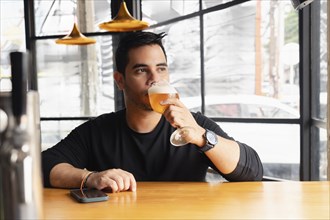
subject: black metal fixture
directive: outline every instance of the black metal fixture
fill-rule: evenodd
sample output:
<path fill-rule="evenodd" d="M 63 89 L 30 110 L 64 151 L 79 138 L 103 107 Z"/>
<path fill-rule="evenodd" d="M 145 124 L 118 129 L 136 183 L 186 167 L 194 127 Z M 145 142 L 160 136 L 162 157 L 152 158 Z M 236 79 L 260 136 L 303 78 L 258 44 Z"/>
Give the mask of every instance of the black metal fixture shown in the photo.
<path fill-rule="evenodd" d="M 294 9 L 298 10 L 303 8 L 308 5 L 312 2 L 314 1 L 312 0 L 291 0 L 292 4 L 294 8 Z"/>

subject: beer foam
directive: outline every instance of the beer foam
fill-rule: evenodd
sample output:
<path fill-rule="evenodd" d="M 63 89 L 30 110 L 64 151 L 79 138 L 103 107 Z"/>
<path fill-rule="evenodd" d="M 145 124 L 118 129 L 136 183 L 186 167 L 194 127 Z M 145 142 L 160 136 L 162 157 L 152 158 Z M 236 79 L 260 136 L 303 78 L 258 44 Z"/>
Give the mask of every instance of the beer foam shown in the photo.
<path fill-rule="evenodd" d="M 178 92 L 173 87 L 166 85 L 156 85 L 151 87 L 150 87 L 148 91 L 149 94 L 161 93 L 166 94 L 173 94 Z"/>

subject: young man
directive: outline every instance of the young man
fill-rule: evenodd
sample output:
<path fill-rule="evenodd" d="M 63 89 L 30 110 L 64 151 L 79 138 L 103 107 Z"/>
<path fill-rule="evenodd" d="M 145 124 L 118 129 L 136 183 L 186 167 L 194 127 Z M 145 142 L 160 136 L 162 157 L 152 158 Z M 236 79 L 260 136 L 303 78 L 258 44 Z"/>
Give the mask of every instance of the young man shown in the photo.
<path fill-rule="evenodd" d="M 261 162 L 257 154 L 252 148 L 229 137 L 216 123 L 199 113 L 191 113 L 179 99 L 173 98 L 163 100 L 160 104 L 169 105 L 163 115 L 153 111 L 150 105 L 147 92 L 152 83 L 169 78 L 166 54 L 162 42 L 163 34 L 156 34 L 149 32 L 134 32 L 125 36 L 119 44 L 116 54 L 116 61 L 117 71 L 113 74 L 118 87 L 124 94 L 126 108 L 117 112 L 102 115 L 86 122 L 75 129 L 64 139 L 56 145 L 42 153 L 44 183 L 46 187 L 74 188 L 83 185 L 87 187 L 108 190 L 115 192 L 130 190 L 136 191 L 136 181 L 204 181 L 208 167 L 212 167 L 229 181 L 257 181 L 262 179 L 263 171 Z M 180 147 L 175 147 L 170 144 L 169 137 L 176 128 L 189 126 L 194 128 L 194 133 L 190 134 L 192 141 L 187 145 Z"/>

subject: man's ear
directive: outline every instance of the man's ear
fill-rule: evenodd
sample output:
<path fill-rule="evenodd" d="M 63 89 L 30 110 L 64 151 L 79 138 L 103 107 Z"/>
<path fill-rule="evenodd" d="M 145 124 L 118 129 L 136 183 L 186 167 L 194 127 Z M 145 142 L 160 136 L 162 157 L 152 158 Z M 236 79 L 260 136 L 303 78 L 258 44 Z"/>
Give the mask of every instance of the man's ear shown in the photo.
<path fill-rule="evenodd" d="M 124 78 L 123 74 L 117 71 L 115 71 L 113 75 L 114 79 L 119 90 L 123 90 L 124 86 Z"/>

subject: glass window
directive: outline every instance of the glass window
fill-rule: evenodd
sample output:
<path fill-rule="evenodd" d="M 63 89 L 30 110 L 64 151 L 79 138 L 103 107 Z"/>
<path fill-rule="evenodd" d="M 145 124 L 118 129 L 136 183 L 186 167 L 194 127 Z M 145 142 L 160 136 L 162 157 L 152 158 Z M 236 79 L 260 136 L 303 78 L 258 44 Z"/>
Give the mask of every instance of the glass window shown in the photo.
<path fill-rule="evenodd" d="M 327 179 L 328 160 L 327 157 L 327 133 L 326 129 L 320 128 L 314 128 L 312 135 L 313 135 L 312 139 L 319 140 L 315 142 L 317 151 L 316 154 L 313 155 L 314 161 L 317 165 L 316 167 L 316 171 L 318 174 L 317 180 L 326 181 Z"/>
<path fill-rule="evenodd" d="M 204 46 L 205 96 L 205 115 L 213 117 L 251 118 L 299 118 L 299 60 L 298 15 L 289 2 L 251 1 L 218 11 L 198 15 L 193 19 L 187 19 L 167 25 L 154 28 L 155 32 L 166 32 L 165 42 L 171 74 L 171 82 L 175 83 L 183 103 L 192 111 L 201 111 L 202 100 L 200 91 L 201 87 L 200 58 L 200 47 L 198 43 L 200 39 L 200 32 L 198 28 L 200 16 L 204 16 Z M 300 152 L 300 133 L 299 125 L 292 124 L 218 123 L 226 132 L 241 141 L 253 147 L 259 154 L 264 164 L 266 176 L 295 180 L 299 180 Z M 230 1 L 203 1 L 203 7 L 212 7 Z M 172 17 L 158 18 L 157 23 Z M 153 3 L 150 1 L 142 1 L 142 4 Z M 142 5 L 143 12 L 146 5 Z"/>
<path fill-rule="evenodd" d="M 170 81 L 180 94 L 180 98 L 195 96 L 200 96 L 201 92 L 201 85 L 200 81 L 201 77 L 200 48 L 200 35 L 199 20 L 197 16 L 196 18 L 188 19 L 157 28 L 153 31 L 157 33 L 164 32 L 168 35 L 164 37 L 164 46 L 166 50 L 170 75 Z"/>
<path fill-rule="evenodd" d="M 96 39 L 98 43 L 86 46 L 58 45 L 52 40 L 38 40 L 36 45 L 37 47 L 37 59 L 38 81 L 41 105 L 40 106 L 41 117 L 68 117 L 95 116 L 107 112 L 114 111 L 114 83 L 112 75 L 113 73 L 112 36 L 103 36 Z"/>
<path fill-rule="evenodd" d="M 109 0 L 86 1 L 72 0 L 74 1 L 62 0 L 52 1 L 38 0 L 34 0 L 35 12 L 35 24 L 36 36 L 41 36 L 67 34 L 71 31 L 73 27 L 73 23 L 76 22 L 81 32 L 95 32 L 99 30 L 98 25 L 103 22 L 111 20 L 111 12 Z"/>
<path fill-rule="evenodd" d="M 210 8 L 214 6 L 215 6 L 229 2 L 234 1 L 232 0 L 202 0 L 203 5 L 202 3 L 202 5 L 203 9 Z"/>
<path fill-rule="evenodd" d="M 224 123 L 222 122 L 218 125 L 225 130 L 229 135 L 238 140 L 253 147 L 257 151 L 264 166 L 264 176 L 284 179 L 299 180 L 300 149 L 300 136 L 299 125 L 285 124 L 272 124 L 268 123 L 264 124 L 251 123 L 253 124 L 235 123 Z"/>
<path fill-rule="evenodd" d="M 319 2 L 320 6 L 320 24 L 319 37 L 320 41 L 319 48 L 320 49 L 319 54 L 319 71 L 320 69 L 319 78 L 315 79 L 317 80 L 316 86 L 313 90 L 317 95 L 318 99 L 313 100 L 313 106 L 312 110 L 314 110 L 313 115 L 316 119 L 314 120 L 321 120 L 325 125 L 327 120 L 328 100 L 327 96 L 328 86 L 328 50 L 328 24 L 328 1 L 322 0 Z M 315 166 L 313 172 L 315 172 L 314 178 L 318 180 L 325 180 L 329 179 L 327 172 L 329 164 L 328 157 L 327 146 L 328 148 L 328 139 L 327 130 L 323 128 L 319 127 L 313 127 L 311 140 L 312 140 L 314 153 L 312 156 Z"/>
<path fill-rule="evenodd" d="M 242 3 L 238 0 L 142 0 L 142 19 L 154 25 L 154 29 L 147 29 L 158 33 L 165 32 L 164 45 L 167 52 L 171 82 L 177 89 L 184 104 L 193 111 L 202 111 L 202 94 L 205 99 L 205 114 L 210 117 L 247 118 L 270 118 L 299 119 L 299 113 L 299 25 L 298 13 L 294 10 L 290 1 L 249 1 Z M 41 38 L 36 41 L 38 79 L 42 117 L 91 117 L 114 110 L 115 95 L 113 77 L 113 39 L 115 45 L 117 35 L 105 35 L 95 36 L 97 43 L 88 47 L 56 45 L 53 39 Z M 300 124 L 244 123 L 227 123 L 218 121 L 219 125 L 230 135 L 238 140 L 255 148 L 264 164 L 266 176 L 295 180 L 299 180 L 300 152 Z M 71 1 L 62 0 L 52 1 L 34 0 L 36 36 L 67 35 L 71 30 L 75 21 L 82 32 L 97 32 L 98 24 L 111 19 L 110 0 L 84 1 L 75 0 Z M 320 85 L 320 105 L 319 118 L 326 118 L 326 80 L 327 76 L 326 25 L 326 1 L 321 0 L 320 46 L 321 50 Z M 83 120 L 62 121 L 44 121 L 42 123 L 42 133 L 43 149 L 55 144 Z M 322 141 L 326 135 L 320 130 L 312 140 L 320 144 L 316 152 L 320 156 L 319 173 L 320 179 L 324 178 L 324 158 Z M 238 4 L 216 11 L 207 10 L 230 2 Z M 23 18 L 23 1 L 8 1 L 1 2 L 13 3 L 20 2 L 21 6 L 19 17 Z M 1 56 L 1 76 L 4 74 L 3 56 Z M 1 86 L 5 83 L 4 78 L 0 76 Z M 3 25 L 1 25 L 1 39 L 3 39 Z M 1 11 L 1 24 L 3 24 L 3 11 Z M 1 50 L 8 44 L 1 43 Z M 15 25 L 22 25 L 24 31 L 24 22 Z M 203 22 L 203 31 L 199 25 Z M 22 36 L 24 45 L 24 32 Z"/>
<path fill-rule="evenodd" d="M 220 103 L 226 101 L 231 102 L 228 97 L 234 98 L 245 105 L 251 105 L 249 112 L 257 105 L 259 109 L 250 114 L 244 113 L 237 117 L 256 117 L 273 118 L 273 111 L 284 108 L 287 113 L 278 114 L 278 117 L 289 118 L 299 118 L 299 88 L 298 65 L 299 60 L 298 27 L 297 15 L 289 1 L 252 1 L 247 4 L 242 4 L 223 10 L 212 12 L 205 15 L 205 37 L 204 37 L 206 93 L 205 99 L 206 105 L 206 113 L 208 116 L 208 102 L 212 105 L 216 102 Z M 223 115 L 213 112 L 212 116 L 216 117 Z"/>
<path fill-rule="evenodd" d="M 36 40 L 36 47 L 38 83 L 40 98 L 40 111 L 41 117 L 82 117 L 91 117 L 99 115 L 103 113 L 114 111 L 114 92 L 113 69 L 113 40 L 111 35 L 106 35 L 94 37 L 98 43 L 84 46 L 60 45 L 56 44 L 54 39 Z M 111 19 L 110 3 L 108 0 L 88 1 L 68 1 L 64 0 L 50 1 L 34 0 L 35 12 L 35 24 L 36 36 L 65 35 L 69 34 L 72 29 L 74 21 L 76 22 L 81 32 L 96 32 L 100 23 Z M 60 120 L 58 121 L 42 121 L 42 148 L 45 149 L 55 144 L 63 138 L 75 127 L 84 121 L 76 120 L 64 121 Z"/>
<path fill-rule="evenodd" d="M 143 0 L 142 3 L 142 7 L 143 19 L 152 25 L 161 22 L 175 18 L 185 15 L 190 14 L 199 10 L 199 0 L 188 0 L 190 1 L 182 0 L 161 0 L 163 1 L 155 0 Z"/>
<path fill-rule="evenodd" d="M 268 97 L 252 95 L 205 95 L 206 102 L 205 107 L 205 114 L 209 116 L 220 117 L 248 118 L 299 118 L 299 112 L 295 109 L 287 105 L 286 105 L 275 99 Z M 193 111 L 201 111 L 201 106 L 200 97 L 188 97 L 182 99 L 188 108 Z"/>
<path fill-rule="evenodd" d="M 312 45 L 312 50 L 313 54 L 312 65 L 313 71 L 311 75 L 312 86 L 311 87 L 312 91 L 311 105 L 313 125 L 311 131 L 311 150 L 312 170 L 311 172 L 313 180 L 327 180 L 327 166 L 328 162 L 327 153 L 327 137 L 326 133 L 327 109 L 327 101 L 328 67 L 328 60 L 327 25 L 327 1 L 317 1 L 312 8 L 312 13 L 316 13 L 312 17 L 313 21 L 316 25 L 312 26 L 312 31 L 317 33 L 311 36 L 311 40 L 318 43 Z"/>
<path fill-rule="evenodd" d="M 327 22 L 328 17 L 327 12 L 327 1 L 321 1 L 320 4 L 321 4 L 320 9 L 320 63 L 319 94 L 319 110 L 317 113 L 317 118 L 324 119 L 328 118 L 327 117 L 327 89 L 328 81 L 327 83 L 328 77 L 328 67 L 327 63 L 328 57 L 328 52 L 327 50 L 328 46 L 327 35 L 328 31 Z"/>
<path fill-rule="evenodd" d="M 1 40 L 0 59 L 0 91 L 11 91 L 11 79 L 10 81 L 11 73 L 11 68 L 9 54 L 14 51 L 19 51 L 23 52 L 26 51 L 25 36 L 24 10 L 23 1 L 1 0 L 0 5 L 0 18 L 1 22 L 0 29 L 1 27 L 0 36 Z"/>
<path fill-rule="evenodd" d="M 41 147 L 42 151 L 47 149 L 48 148 L 53 146 L 58 143 L 61 139 L 65 138 L 74 128 L 86 121 L 77 120 L 75 121 L 63 121 L 59 120 L 57 121 L 41 121 L 41 125 L 40 125 L 42 133 Z"/>

